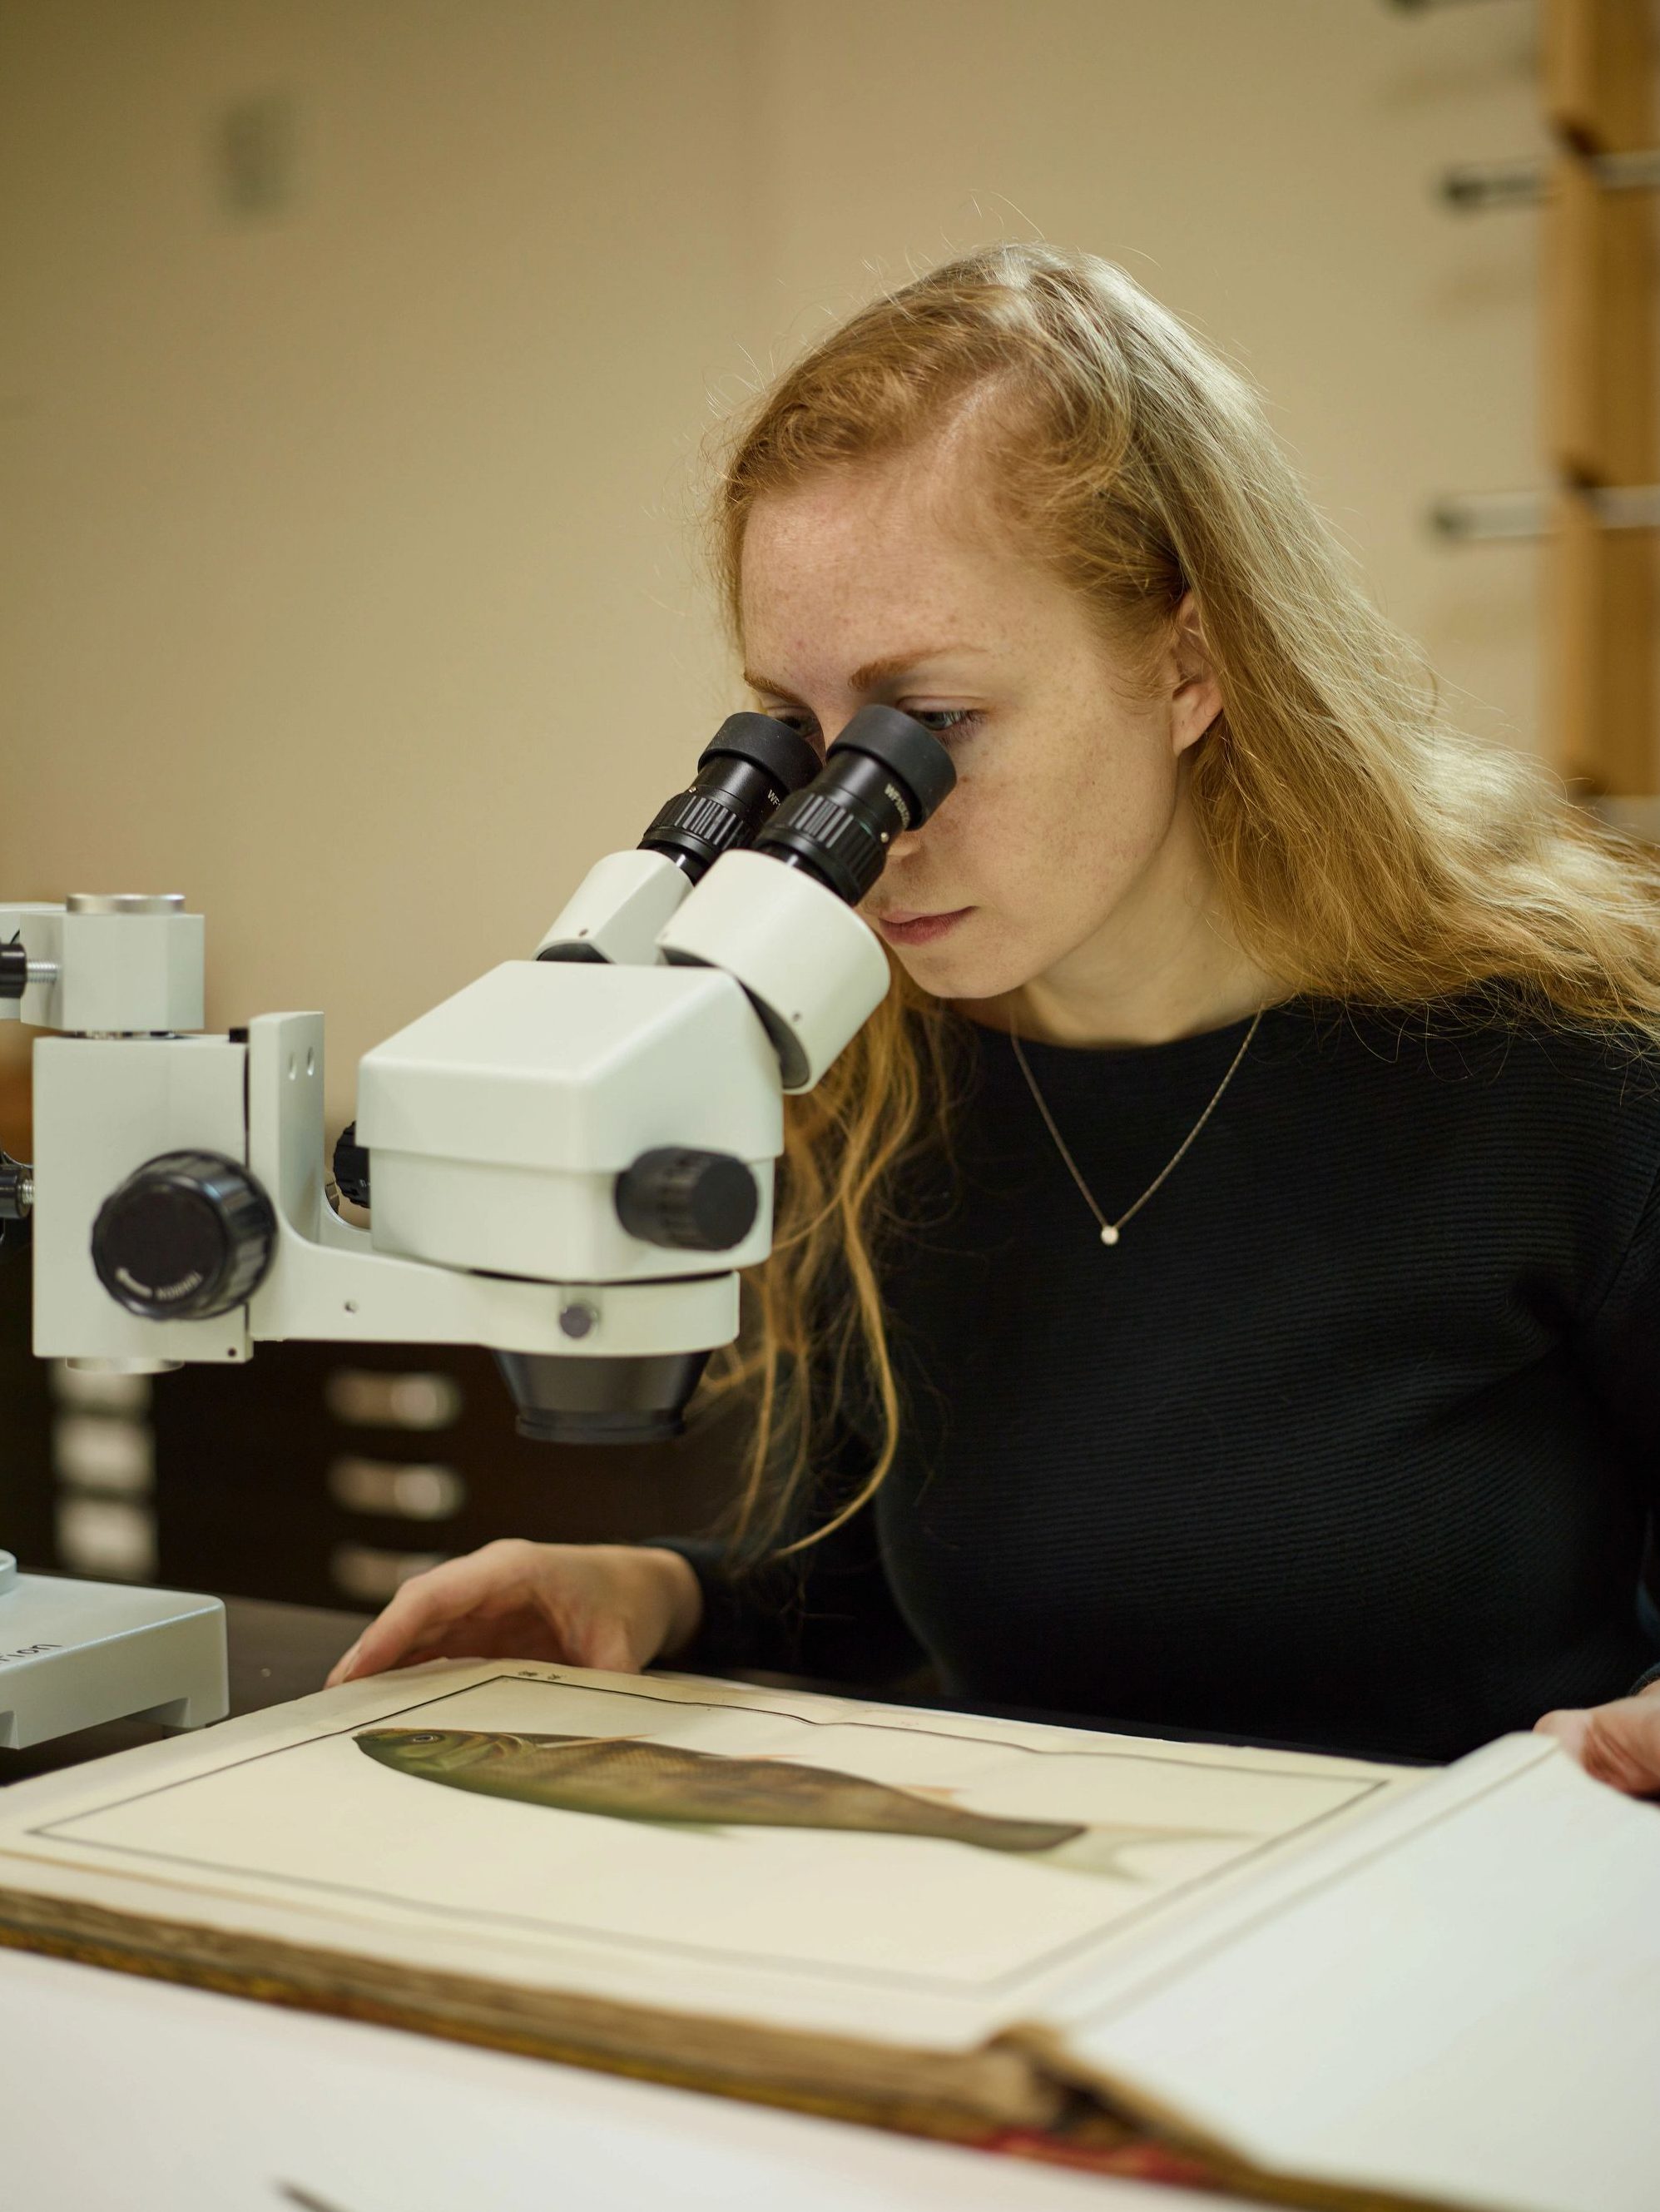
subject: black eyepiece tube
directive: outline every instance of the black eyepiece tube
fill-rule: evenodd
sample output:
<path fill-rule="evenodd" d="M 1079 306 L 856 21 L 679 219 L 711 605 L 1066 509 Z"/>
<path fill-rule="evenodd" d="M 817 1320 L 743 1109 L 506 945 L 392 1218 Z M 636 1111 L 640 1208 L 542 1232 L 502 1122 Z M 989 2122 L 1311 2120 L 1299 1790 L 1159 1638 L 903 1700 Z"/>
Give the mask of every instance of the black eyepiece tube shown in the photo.
<path fill-rule="evenodd" d="M 806 868 L 850 904 L 857 904 L 881 874 L 893 836 L 923 825 L 954 787 L 956 769 L 945 746 L 921 722 L 895 708 L 873 705 L 859 710 L 830 748 L 822 770 L 811 784 L 783 800 L 755 841 L 757 849 L 792 866 Z"/>
<path fill-rule="evenodd" d="M 774 718 L 751 712 L 730 715 L 702 754 L 693 783 L 663 806 L 641 841 L 642 847 L 664 854 L 696 883 L 723 851 L 749 843 L 786 795 L 804 787 L 819 774 L 821 763 L 815 749 L 799 732 Z"/>

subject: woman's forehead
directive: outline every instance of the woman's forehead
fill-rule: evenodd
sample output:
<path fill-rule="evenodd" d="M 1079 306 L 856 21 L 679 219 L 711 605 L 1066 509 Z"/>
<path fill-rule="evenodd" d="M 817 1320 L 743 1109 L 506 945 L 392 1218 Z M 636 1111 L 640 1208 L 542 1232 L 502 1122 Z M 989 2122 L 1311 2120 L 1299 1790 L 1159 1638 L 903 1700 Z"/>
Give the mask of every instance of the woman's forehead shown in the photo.
<path fill-rule="evenodd" d="M 870 471 L 846 471 L 757 500 L 746 527 L 739 574 L 741 622 L 745 655 L 752 669 L 787 678 L 806 651 L 816 663 L 827 656 L 847 668 L 946 641 L 992 642 L 1055 591 L 1052 578 L 1016 547 L 961 486 L 932 480 L 914 470 L 890 470 L 877 482 Z"/>
<path fill-rule="evenodd" d="M 962 442 L 932 441 L 898 453 L 817 471 L 800 483 L 768 490 L 756 497 L 745 521 L 745 558 L 787 556 L 806 545 L 835 551 L 890 539 L 912 543 L 939 539 L 953 545 L 988 533 L 984 527 L 992 502 L 983 466 Z"/>

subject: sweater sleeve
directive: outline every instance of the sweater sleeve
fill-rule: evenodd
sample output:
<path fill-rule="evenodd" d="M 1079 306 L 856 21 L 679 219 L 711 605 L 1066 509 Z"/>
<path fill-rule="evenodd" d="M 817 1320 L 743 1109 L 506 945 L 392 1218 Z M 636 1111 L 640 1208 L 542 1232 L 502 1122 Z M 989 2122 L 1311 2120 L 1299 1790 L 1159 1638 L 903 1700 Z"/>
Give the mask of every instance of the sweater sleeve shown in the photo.
<path fill-rule="evenodd" d="M 1660 1178 L 1656 1179 L 1624 1254 L 1620 1257 L 1608 1288 L 1578 1330 L 1578 1364 L 1598 1407 L 1630 1455 L 1651 1514 L 1660 1506 Z"/>
<path fill-rule="evenodd" d="M 866 1504 L 830 1535 L 794 1554 L 741 1566 L 719 1538 L 678 1537 L 654 1540 L 686 1559 L 699 1579 L 704 1614 L 696 1637 L 672 1662 L 702 1672 L 747 1669 L 805 1674 L 871 1689 L 892 1682 L 924 1663 L 927 1656 L 898 1607 L 883 1565 L 874 1504 Z M 851 1436 L 805 1502 L 786 1540 L 835 1516 L 834 1498 L 845 1498 L 864 1455 Z"/>
<path fill-rule="evenodd" d="M 1623 1443 L 1649 1515 L 1651 1568 L 1660 1562 L 1660 1178 L 1657 1178 L 1626 1251 L 1620 1258 L 1608 1290 L 1579 1331 L 1578 1364 L 1601 1414 Z M 1660 1665 L 1647 1669 L 1631 1687 L 1635 1692 L 1660 1679 Z M 1649 1590 L 1651 1604 L 1660 1603 L 1660 1589 Z"/>

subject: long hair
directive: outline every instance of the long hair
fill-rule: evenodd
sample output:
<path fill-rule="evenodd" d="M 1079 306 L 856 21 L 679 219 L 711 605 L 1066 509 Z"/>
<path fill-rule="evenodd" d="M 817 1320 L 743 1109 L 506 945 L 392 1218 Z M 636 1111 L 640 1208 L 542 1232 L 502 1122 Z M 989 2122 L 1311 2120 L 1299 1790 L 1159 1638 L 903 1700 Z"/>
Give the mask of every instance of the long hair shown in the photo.
<path fill-rule="evenodd" d="M 1660 1035 L 1660 862 L 1600 827 L 1532 762 L 1448 727 L 1421 656 L 1372 606 L 1238 375 L 1114 265 L 1043 245 L 1008 243 L 952 261 L 854 314 L 787 368 L 730 430 L 710 520 L 726 616 L 738 637 L 744 533 L 754 501 L 831 471 L 905 452 L 972 409 L 984 478 L 1003 524 L 1071 587 L 1131 660 L 1150 666 L 1190 589 L 1225 704 L 1190 757 L 1189 799 L 1239 947 L 1292 993 L 1384 1006 L 1435 1006 L 1471 992 L 1561 1024 Z M 867 1474 L 799 1544 L 815 1540 L 868 1500 L 893 1464 L 902 1416 L 884 1321 L 879 1266 L 897 1164 L 933 1138 L 948 1083 L 944 1014 L 896 968 L 896 989 L 812 1093 L 789 1101 L 774 1252 L 749 1283 L 752 1322 L 742 1348 L 715 1370 L 715 1393 L 745 1390 L 752 1413 L 747 1480 L 735 1516 L 739 1550 L 758 1556 L 788 1533 L 822 1455 L 837 1400 L 855 1385 L 875 1431 Z"/>

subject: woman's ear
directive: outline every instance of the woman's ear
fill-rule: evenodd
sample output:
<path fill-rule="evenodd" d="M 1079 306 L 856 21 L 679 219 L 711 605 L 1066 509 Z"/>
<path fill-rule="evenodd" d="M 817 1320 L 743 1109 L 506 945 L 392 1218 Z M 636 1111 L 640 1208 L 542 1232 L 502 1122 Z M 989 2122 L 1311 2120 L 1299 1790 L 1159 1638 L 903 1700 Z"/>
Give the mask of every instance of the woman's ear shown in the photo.
<path fill-rule="evenodd" d="M 1197 742 L 1224 710 L 1222 690 L 1205 636 L 1196 596 L 1189 589 L 1176 609 L 1171 661 L 1171 732 L 1173 752 L 1178 756 Z"/>

